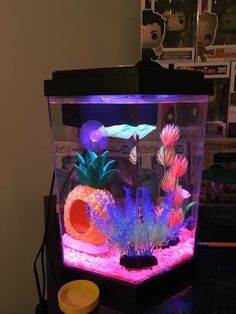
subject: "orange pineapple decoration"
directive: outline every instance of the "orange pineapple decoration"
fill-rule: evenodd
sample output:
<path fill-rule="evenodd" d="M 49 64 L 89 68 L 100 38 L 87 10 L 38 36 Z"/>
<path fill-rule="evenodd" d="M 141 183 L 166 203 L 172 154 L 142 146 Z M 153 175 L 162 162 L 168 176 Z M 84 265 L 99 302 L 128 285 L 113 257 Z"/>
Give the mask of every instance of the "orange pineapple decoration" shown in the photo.
<path fill-rule="evenodd" d="M 87 205 L 93 208 L 97 212 L 99 216 L 106 217 L 106 209 L 101 203 L 99 199 L 105 200 L 108 202 L 115 202 L 110 192 L 104 188 L 113 173 L 116 169 L 110 169 L 115 161 L 112 160 L 105 164 L 105 160 L 107 156 L 108 150 L 98 157 L 96 153 L 87 150 L 87 154 L 86 161 L 78 152 L 76 155 L 77 163 L 73 165 L 80 180 L 80 185 L 77 186 L 69 193 L 64 206 L 64 224 L 67 234 L 74 239 L 97 245 L 103 244 L 106 240 L 99 232 L 96 228 L 93 220 L 89 216 Z"/>

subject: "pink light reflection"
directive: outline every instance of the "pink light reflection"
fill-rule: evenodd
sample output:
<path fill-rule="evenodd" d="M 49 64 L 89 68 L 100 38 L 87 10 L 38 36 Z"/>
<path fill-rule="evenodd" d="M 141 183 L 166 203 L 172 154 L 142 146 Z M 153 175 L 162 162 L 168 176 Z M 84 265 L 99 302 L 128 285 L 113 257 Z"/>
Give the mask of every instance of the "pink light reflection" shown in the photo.
<path fill-rule="evenodd" d="M 75 268 L 83 269 L 89 271 L 131 283 L 137 284 L 153 276 L 155 276 L 191 258 L 194 252 L 194 231 L 190 231 L 182 228 L 180 236 L 180 242 L 177 246 L 173 246 L 166 249 L 159 249 L 155 250 L 153 255 L 157 257 L 158 261 L 158 265 L 148 268 L 140 270 L 128 270 L 119 264 L 120 255 L 120 251 L 118 248 L 112 249 L 107 253 L 99 256 L 94 256 L 74 250 L 64 245 L 64 263 L 68 266 Z"/>
<path fill-rule="evenodd" d="M 101 132 L 98 131 L 100 130 L 94 130 L 96 131 L 91 131 L 90 133 L 90 137 L 91 141 L 95 143 L 99 141 L 100 139 L 101 141 L 102 136 L 103 136 Z"/>

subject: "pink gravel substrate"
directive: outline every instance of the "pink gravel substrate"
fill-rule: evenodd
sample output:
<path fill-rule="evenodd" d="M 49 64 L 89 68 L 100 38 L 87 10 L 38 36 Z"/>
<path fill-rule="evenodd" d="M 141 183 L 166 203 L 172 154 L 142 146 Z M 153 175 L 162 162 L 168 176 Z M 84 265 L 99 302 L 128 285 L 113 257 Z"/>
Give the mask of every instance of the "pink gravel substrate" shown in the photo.
<path fill-rule="evenodd" d="M 191 258 L 194 252 L 194 231 L 190 231 L 186 229 L 182 229 L 180 235 L 180 241 L 178 245 L 170 247 L 166 249 L 156 249 L 153 254 L 158 260 L 158 265 L 139 270 L 128 270 L 119 264 L 120 256 L 120 250 L 117 248 L 111 248 L 108 253 L 98 256 L 94 256 L 74 250 L 64 245 L 63 247 L 64 255 L 64 263 L 68 266 L 81 269 L 117 279 L 131 283 L 137 284 L 147 279 L 171 268 L 176 265 L 181 263 Z"/>

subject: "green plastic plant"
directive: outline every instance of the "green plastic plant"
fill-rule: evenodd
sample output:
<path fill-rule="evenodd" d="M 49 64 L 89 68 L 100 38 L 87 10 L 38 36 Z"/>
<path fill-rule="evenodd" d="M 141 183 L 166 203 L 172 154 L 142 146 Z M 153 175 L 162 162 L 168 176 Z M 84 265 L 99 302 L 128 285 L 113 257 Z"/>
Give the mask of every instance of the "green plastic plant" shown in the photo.
<path fill-rule="evenodd" d="M 87 151 L 85 160 L 80 153 L 76 153 L 76 158 L 77 162 L 73 166 L 79 178 L 81 185 L 85 185 L 96 188 L 104 188 L 108 182 L 111 176 L 116 170 L 111 168 L 115 161 L 116 160 L 110 160 L 109 162 L 105 163 L 106 158 L 108 154 L 108 151 L 103 152 L 99 157 L 95 152 Z"/>

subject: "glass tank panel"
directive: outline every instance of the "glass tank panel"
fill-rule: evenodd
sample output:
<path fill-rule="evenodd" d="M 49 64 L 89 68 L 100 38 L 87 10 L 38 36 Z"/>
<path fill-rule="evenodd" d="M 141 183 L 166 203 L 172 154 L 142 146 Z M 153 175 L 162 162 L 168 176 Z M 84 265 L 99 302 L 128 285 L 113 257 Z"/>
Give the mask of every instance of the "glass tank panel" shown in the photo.
<path fill-rule="evenodd" d="M 199 193 L 203 156 L 206 114 L 208 95 L 95 95 L 91 96 L 65 97 L 49 96 L 49 105 L 55 167 L 63 260 L 66 266 L 88 271 L 134 284 L 141 283 L 147 279 L 167 271 L 191 259 L 194 253 Z"/>

